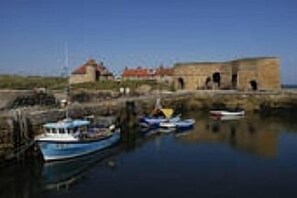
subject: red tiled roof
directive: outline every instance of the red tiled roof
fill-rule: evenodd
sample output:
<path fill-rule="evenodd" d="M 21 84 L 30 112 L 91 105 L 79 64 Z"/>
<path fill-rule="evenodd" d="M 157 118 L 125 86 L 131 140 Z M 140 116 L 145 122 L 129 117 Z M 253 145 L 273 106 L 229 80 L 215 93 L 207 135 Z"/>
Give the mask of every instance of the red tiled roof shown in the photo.
<path fill-rule="evenodd" d="M 154 75 L 153 70 L 148 69 L 144 68 L 138 68 L 136 69 L 125 69 L 122 74 L 122 77 L 150 77 Z"/>
<path fill-rule="evenodd" d="M 86 65 L 82 65 L 76 69 L 71 73 L 73 74 L 85 74 L 86 72 Z"/>
<path fill-rule="evenodd" d="M 159 76 L 173 76 L 173 72 L 174 72 L 173 68 L 168 68 L 158 67 L 160 68 L 156 69 L 156 74 L 154 75 Z"/>
<path fill-rule="evenodd" d="M 84 64 L 80 66 L 71 73 L 74 74 L 86 74 L 86 70 L 87 66 L 91 66 L 95 67 L 96 71 L 99 71 L 101 75 L 112 75 L 112 73 L 108 71 L 106 67 L 104 66 L 102 62 L 98 64 L 94 59 L 91 59 L 89 60 Z"/>
<path fill-rule="evenodd" d="M 122 74 L 122 77 L 147 77 L 164 76 L 173 76 L 173 69 L 171 68 L 166 68 L 160 67 L 160 68 L 153 70 L 155 69 L 139 68 L 135 69 L 131 69 L 125 68 L 125 69 Z"/>

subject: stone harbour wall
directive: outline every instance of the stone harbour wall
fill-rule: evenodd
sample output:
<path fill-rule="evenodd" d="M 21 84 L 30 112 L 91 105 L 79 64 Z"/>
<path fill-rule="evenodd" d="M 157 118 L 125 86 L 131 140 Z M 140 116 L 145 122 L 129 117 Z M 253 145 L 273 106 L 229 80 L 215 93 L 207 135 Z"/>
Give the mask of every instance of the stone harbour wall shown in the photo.
<path fill-rule="evenodd" d="M 297 90 L 287 90 L 263 92 L 241 92 L 228 90 L 222 91 L 202 90 L 204 91 L 181 91 L 170 93 L 169 92 L 158 94 L 154 94 L 136 97 L 120 97 L 116 98 L 90 102 L 73 102 L 68 108 L 70 117 L 79 118 L 90 115 L 101 116 L 114 116 L 116 120 L 121 120 L 124 115 L 127 102 L 134 103 L 133 107 L 136 117 L 142 115 L 148 114 L 153 110 L 157 98 L 161 98 L 161 103 L 164 108 L 173 108 L 178 113 L 183 113 L 187 111 L 203 111 L 207 114 L 210 109 L 232 109 L 238 107 L 245 109 L 247 115 L 251 115 L 255 113 L 280 112 L 278 111 L 292 112 L 297 111 Z M 47 122 L 53 122 L 65 118 L 65 109 L 56 107 L 51 108 L 19 107 L 19 108 L 0 112 L 0 159 L 7 159 L 4 156 L 14 148 L 22 143 L 22 138 L 32 138 L 41 133 L 41 126 Z M 20 111 L 22 115 L 20 120 L 26 120 L 26 124 L 15 121 L 15 111 Z M 19 130 L 20 126 L 25 126 L 27 129 L 25 133 Z"/>

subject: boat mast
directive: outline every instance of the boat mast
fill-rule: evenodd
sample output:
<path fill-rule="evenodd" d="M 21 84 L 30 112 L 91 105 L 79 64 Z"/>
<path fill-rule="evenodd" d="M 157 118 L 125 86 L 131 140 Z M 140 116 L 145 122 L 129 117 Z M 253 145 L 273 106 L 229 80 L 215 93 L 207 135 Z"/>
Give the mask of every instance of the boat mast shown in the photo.
<path fill-rule="evenodd" d="M 66 81 L 67 79 L 67 84 L 65 89 L 66 97 L 66 105 L 65 114 L 67 120 L 69 117 L 69 111 L 70 95 L 70 88 L 68 72 L 68 46 L 66 41 L 65 43 L 65 64 L 63 69 L 65 73 Z"/>
<path fill-rule="evenodd" d="M 156 102 L 155 109 L 162 109 L 161 101 L 162 97 L 162 87 L 161 82 L 162 84 L 162 79 L 158 82 L 157 80 L 157 97 Z M 155 73 L 158 69 L 160 73 L 161 72 L 163 71 L 160 71 L 163 67 L 163 64 L 158 65 L 160 66 L 155 70 Z"/>

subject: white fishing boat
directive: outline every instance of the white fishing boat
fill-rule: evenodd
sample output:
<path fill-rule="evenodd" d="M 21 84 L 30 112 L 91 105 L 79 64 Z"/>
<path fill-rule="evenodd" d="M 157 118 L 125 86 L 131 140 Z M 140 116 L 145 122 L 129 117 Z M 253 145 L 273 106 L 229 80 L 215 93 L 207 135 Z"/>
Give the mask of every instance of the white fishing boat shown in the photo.
<path fill-rule="evenodd" d="M 90 128 L 90 121 L 85 120 L 73 119 L 68 118 L 54 123 L 47 123 L 43 125 L 44 133 L 36 137 L 35 140 L 39 146 L 44 160 L 46 161 L 63 160 L 69 159 L 86 155 L 91 153 L 96 152 L 109 147 L 117 143 L 120 139 L 120 129 L 115 129 L 113 124 L 110 128 Z"/>

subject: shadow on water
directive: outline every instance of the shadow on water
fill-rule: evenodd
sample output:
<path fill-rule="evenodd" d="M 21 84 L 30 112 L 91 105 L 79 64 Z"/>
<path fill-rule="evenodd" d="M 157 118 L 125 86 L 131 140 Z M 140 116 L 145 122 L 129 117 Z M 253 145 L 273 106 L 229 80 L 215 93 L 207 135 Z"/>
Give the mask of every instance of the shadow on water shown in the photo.
<path fill-rule="evenodd" d="M 26 161 L 22 161 L 21 163 L 1 168 L 0 173 L 0 197 L 10 198 L 21 197 L 38 197 L 41 192 L 41 178 L 40 178 L 42 170 L 42 162 L 38 159 L 27 159 Z"/>
<path fill-rule="evenodd" d="M 99 152 L 83 157 L 71 160 L 61 162 L 45 163 L 40 159 L 29 159 L 18 164 L 8 167 L 3 167 L 0 173 L 0 184 L 1 188 L 0 193 L 0 197 L 10 198 L 11 197 L 38 197 L 45 191 L 52 190 L 56 191 L 67 190 L 74 184 L 80 180 L 86 172 L 96 166 L 106 166 L 112 169 L 117 167 L 114 157 L 121 152 L 120 145 Z"/>

